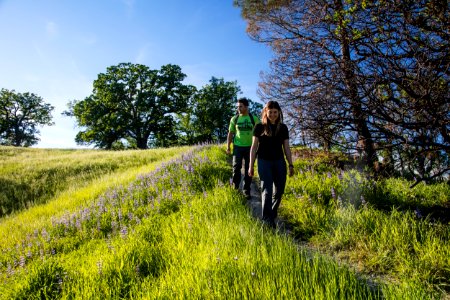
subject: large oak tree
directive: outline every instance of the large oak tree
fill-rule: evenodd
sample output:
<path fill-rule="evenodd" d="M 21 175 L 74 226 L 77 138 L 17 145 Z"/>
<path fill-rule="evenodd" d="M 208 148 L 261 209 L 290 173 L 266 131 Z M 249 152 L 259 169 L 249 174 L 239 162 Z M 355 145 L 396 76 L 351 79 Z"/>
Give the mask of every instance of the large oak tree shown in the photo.
<path fill-rule="evenodd" d="M 27 147 L 37 144 L 40 139 L 38 136 L 40 133 L 38 126 L 53 125 L 51 112 L 55 108 L 48 103 L 45 103 L 42 98 L 32 93 L 17 93 L 13 90 L 2 89 L 0 92 L 0 144 L 14 146 L 23 146 Z"/>
<path fill-rule="evenodd" d="M 133 146 L 144 150 L 151 145 L 168 145 L 175 137 L 175 114 L 185 110 L 189 99 L 195 91 L 194 87 L 181 83 L 186 78 L 179 66 L 170 64 L 162 66 L 160 70 L 152 70 L 147 66 L 139 64 L 121 63 L 120 65 L 108 67 L 106 73 L 100 73 L 94 83 L 93 93 L 83 100 L 76 100 L 68 104 L 70 109 L 63 114 L 75 117 L 78 125 L 84 129 L 77 134 L 76 142 L 82 144 L 93 144 L 99 148 L 111 149 L 115 143 L 126 141 Z"/>

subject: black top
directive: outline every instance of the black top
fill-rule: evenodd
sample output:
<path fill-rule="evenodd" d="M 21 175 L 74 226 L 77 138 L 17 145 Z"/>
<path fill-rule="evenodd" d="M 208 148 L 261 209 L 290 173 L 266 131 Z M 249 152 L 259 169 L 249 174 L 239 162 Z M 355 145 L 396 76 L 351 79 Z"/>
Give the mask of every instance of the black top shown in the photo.
<path fill-rule="evenodd" d="M 257 157 L 266 160 L 276 160 L 284 158 L 283 148 L 283 144 L 286 139 L 289 139 L 288 127 L 284 124 L 280 124 L 280 129 L 275 136 L 276 125 L 270 124 L 271 129 L 274 136 L 263 135 L 264 129 L 264 125 L 260 123 L 256 125 L 254 129 L 253 136 L 258 137 L 259 141 L 259 146 L 257 152 Z"/>

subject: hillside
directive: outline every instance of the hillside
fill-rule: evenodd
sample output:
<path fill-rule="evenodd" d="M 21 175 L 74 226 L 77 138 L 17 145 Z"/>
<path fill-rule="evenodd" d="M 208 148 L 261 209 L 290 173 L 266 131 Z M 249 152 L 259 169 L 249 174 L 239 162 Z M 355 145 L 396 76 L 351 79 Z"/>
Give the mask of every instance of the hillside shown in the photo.
<path fill-rule="evenodd" d="M 196 299 L 200 298 L 251 299 L 283 298 L 290 299 L 426 299 L 446 298 L 449 291 L 450 265 L 450 224 L 426 215 L 420 209 L 415 211 L 409 207 L 447 207 L 450 191 L 447 184 L 419 185 L 411 191 L 407 182 L 400 179 L 388 179 L 376 182 L 351 169 L 339 170 L 327 154 L 297 155 L 295 162 L 296 176 L 289 178 L 280 213 L 283 226 L 275 230 L 268 228 L 252 215 L 243 196 L 229 187 L 230 167 L 223 147 L 214 144 L 192 147 L 122 152 L 1 148 L 2 206 L 6 208 L 0 221 L 1 276 L 0 295 L 6 299 L 55 298 L 98 299 L 135 298 L 156 299 L 163 298 Z M 21 204 L 7 202 L 12 194 Z M 27 193 L 18 192 L 25 185 Z M 392 203 L 389 208 L 379 203 Z"/>

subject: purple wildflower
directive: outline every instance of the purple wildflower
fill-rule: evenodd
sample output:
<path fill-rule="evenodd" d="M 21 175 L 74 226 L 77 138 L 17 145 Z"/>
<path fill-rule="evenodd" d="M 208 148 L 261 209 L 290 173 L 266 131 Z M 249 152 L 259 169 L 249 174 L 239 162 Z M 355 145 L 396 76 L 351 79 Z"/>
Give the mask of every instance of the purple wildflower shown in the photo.
<path fill-rule="evenodd" d="M 416 208 L 414 211 L 415 214 L 417 218 L 422 218 L 423 216 L 420 210 L 418 209 L 420 208 Z"/>
<path fill-rule="evenodd" d="M 20 256 L 19 262 L 19 266 L 23 268 L 25 267 L 26 262 L 26 258 L 24 256 Z"/>

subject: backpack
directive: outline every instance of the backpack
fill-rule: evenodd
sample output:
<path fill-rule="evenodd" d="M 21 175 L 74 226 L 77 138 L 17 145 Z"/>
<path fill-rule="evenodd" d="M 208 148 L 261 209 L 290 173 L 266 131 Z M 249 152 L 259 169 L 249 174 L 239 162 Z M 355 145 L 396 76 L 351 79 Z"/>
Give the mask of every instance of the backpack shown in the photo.
<path fill-rule="evenodd" d="M 237 120 L 239 116 L 239 113 L 238 113 L 233 117 L 232 121 L 235 125 L 236 127 L 237 123 Z M 248 113 L 251 120 L 252 125 L 253 127 L 255 126 L 255 122 L 252 114 L 250 112 Z"/>

